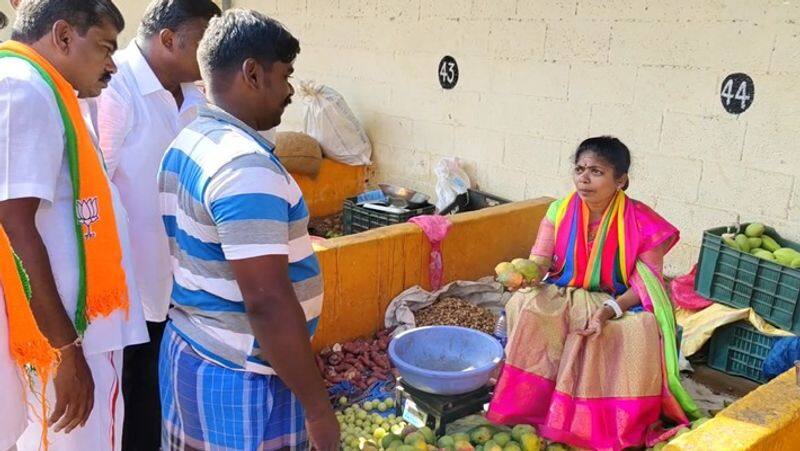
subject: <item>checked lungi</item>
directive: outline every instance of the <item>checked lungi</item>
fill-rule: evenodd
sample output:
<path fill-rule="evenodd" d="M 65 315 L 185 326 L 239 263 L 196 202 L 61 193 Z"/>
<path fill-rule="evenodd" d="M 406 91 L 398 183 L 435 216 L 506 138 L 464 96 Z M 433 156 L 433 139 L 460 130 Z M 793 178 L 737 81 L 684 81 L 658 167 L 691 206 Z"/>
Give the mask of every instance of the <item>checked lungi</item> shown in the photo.
<path fill-rule="evenodd" d="M 204 358 L 195 352 L 188 343 L 181 338 L 170 323 L 166 328 L 160 353 L 159 380 L 162 408 L 162 450 L 253 451 L 287 449 L 308 450 L 303 409 L 293 394 L 277 376 L 269 376 L 226 368 Z"/>

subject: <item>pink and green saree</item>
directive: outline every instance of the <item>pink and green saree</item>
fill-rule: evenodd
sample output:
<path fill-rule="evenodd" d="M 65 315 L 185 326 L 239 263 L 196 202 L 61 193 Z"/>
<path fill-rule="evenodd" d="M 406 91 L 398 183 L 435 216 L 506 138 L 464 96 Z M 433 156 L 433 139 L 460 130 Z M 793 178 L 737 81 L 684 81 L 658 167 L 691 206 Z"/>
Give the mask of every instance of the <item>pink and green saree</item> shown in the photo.
<path fill-rule="evenodd" d="M 588 208 L 576 193 L 552 203 L 532 253 L 534 260 L 551 268 L 547 283 L 514 295 L 506 307 L 510 339 L 506 351 L 506 361 L 487 415 L 491 421 L 504 424 L 534 424 L 544 438 L 584 448 L 616 450 L 653 444 L 669 436 L 666 426 L 684 425 L 700 416 L 699 410 L 680 384 L 677 356 L 676 327 L 671 304 L 661 278 L 661 258 L 679 240 L 678 230 L 645 205 L 629 198 L 620 190 L 598 223 L 590 224 Z M 629 289 L 636 290 L 644 311 L 607 322 L 599 335 L 584 337 L 575 333 L 585 328 L 592 315 L 608 297 L 621 295 Z"/>

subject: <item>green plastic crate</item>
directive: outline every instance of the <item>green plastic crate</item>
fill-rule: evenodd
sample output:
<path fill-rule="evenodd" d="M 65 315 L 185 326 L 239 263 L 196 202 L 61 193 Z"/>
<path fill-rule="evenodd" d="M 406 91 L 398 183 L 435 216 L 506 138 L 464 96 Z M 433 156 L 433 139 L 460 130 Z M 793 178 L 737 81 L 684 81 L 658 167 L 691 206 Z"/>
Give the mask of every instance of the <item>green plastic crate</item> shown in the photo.
<path fill-rule="evenodd" d="M 800 270 L 787 267 L 774 262 L 758 258 L 750 254 L 731 248 L 722 241 L 721 235 L 729 230 L 725 226 L 708 230 L 704 232 L 694 289 L 698 294 L 734 308 L 743 308 L 752 307 L 756 313 L 779 328 L 800 334 Z M 790 247 L 800 251 L 800 245 L 782 238 L 768 227 L 766 233 L 775 239 L 783 247 Z"/>
<path fill-rule="evenodd" d="M 763 372 L 763 364 L 774 344 L 780 337 L 766 335 L 761 333 L 747 322 L 742 321 L 719 328 L 712 336 L 710 342 L 708 363 L 710 367 L 726 373 L 747 378 L 760 383 L 766 382 Z"/>
<path fill-rule="evenodd" d="M 373 210 L 358 205 L 355 198 L 345 199 L 343 207 L 343 214 L 342 218 L 344 235 L 348 235 L 376 228 L 403 223 L 414 217 L 422 215 L 430 215 L 435 213 L 435 205 L 427 204 L 415 209 L 402 213 L 396 213 Z"/>

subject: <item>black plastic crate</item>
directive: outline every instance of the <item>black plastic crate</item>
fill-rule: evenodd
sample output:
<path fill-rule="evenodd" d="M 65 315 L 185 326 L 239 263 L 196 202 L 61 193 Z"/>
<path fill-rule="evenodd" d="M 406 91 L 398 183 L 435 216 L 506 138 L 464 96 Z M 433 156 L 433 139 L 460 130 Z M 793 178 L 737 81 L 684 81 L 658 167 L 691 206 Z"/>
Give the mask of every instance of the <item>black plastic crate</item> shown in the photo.
<path fill-rule="evenodd" d="M 468 191 L 458 196 L 455 201 L 443 209 L 439 214 L 444 215 L 454 214 L 462 212 L 473 211 L 504 204 L 512 202 L 500 197 L 477 190 L 468 189 Z"/>
<path fill-rule="evenodd" d="M 385 226 L 407 222 L 411 218 L 422 215 L 429 215 L 435 213 L 435 206 L 429 204 L 416 209 L 410 210 L 404 213 L 395 213 L 373 210 L 360 206 L 356 204 L 356 198 L 345 199 L 343 211 L 343 232 L 347 235 Z"/>
<path fill-rule="evenodd" d="M 695 290 L 698 294 L 734 308 L 745 308 L 750 307 L 767 321 L 782 329 L 800 334 L 800 270 L 787 267 L 778 263 L 758 258 L 752 255 L 726 245 L 720 236 L 729 230 L 725 227 L 719 227 L 704 232 L 695 285 Z M 772 237 L 783 247 L 790 247 L 800 251 L 800 245 L 782 238 L 768 227 L 765 233 Z"/>
<path fill-rule="evenodd" d="M 744 377 L 760 383 L 766 382 L 763 372 L 763 364 L 774 344 L 781 337 L 767 335 L 760 332 L 746 321 L 743 321 L 724 326 L 715 331 L 710 341 L 708 363 L 710 367 L 729 374 Z"/>

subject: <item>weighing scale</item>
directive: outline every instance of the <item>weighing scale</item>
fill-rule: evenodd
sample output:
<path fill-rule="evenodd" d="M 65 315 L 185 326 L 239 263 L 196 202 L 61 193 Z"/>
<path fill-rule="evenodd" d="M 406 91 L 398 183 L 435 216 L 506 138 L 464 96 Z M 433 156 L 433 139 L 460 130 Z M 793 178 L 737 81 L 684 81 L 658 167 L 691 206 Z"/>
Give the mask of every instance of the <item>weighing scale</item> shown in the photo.
<path fill-rule="evenodd" d="M 488 385 L 471 392 L 459 395 L 438 395 L 425 392 L 410 385 L 398 377 L 395 390 L 396 415 L 417 428 L 427 426 L 432 429 L 437 436 L 444 435 L 446 425 L 464 417 L 483 411 L 485 405 L 492 399 L 492 387 Z"/>

